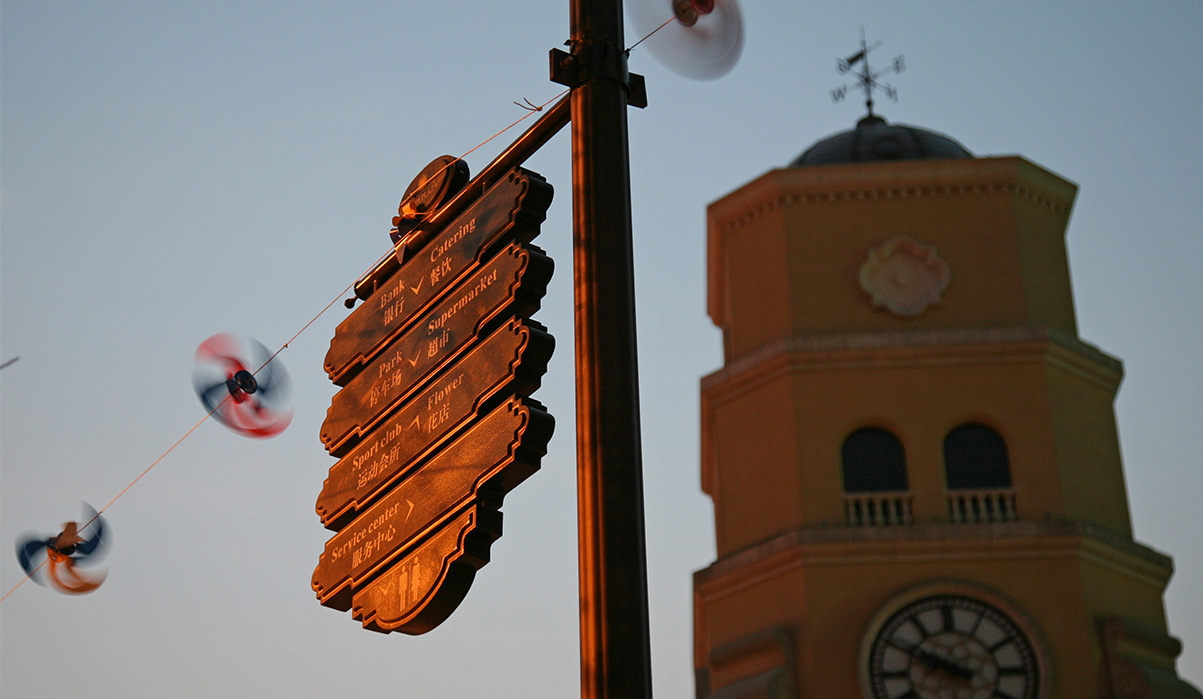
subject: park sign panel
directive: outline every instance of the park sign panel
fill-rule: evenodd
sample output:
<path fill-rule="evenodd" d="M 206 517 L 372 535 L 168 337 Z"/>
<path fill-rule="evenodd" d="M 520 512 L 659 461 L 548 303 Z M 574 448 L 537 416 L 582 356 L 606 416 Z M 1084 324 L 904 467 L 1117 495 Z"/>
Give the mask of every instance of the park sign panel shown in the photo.
<path fill-rule="evenodd" d="M 552 271 L 551 260 L 533 247 L 511 244 L 439 303 L 435 304 L 371 362 L 372 370 L 360 372 L 335 396 L 321 431 L 321 439 L 333 456 L 342 456 L 384 414 L 408 398 L 424 376 L 438 372 L 480 339 L 479 333 L 497 318 L 529 317 L 537 308 Z"/>
<path fill-rule="evenodd" d="M 321 441 L 336 458 L 315 505 L 322 524 L 336 533 L 320 556 L 311 584 L 321 605 L 347 611 L 369 629 L 384 632 L 425 633 L 443 621 L 462 601 L 478 569 L 489 561 L 490 544 L 501 535 L 501 505 L 504 495 L 538 469 L 555 422 L 532 394 L 539 386 L 555 343 L 544 327 L 532 320 L 552 274 L 552 261 L 530 241 L 539 233 L 553 190 L 538 174 L 516 167 L 438 230 L 425 230 L 417 250 L 399 245 L 399 268 L 374 282 L 363 303 L 338 326 L 324 364 L 329 377 L 341 389 L 334 397 L 321 430 Z M 464 186 L 448 186 L 443 157 L 416 177 L 401 205 L 397 231 L 422 225 L 414 210 L 433 212 Z"/>

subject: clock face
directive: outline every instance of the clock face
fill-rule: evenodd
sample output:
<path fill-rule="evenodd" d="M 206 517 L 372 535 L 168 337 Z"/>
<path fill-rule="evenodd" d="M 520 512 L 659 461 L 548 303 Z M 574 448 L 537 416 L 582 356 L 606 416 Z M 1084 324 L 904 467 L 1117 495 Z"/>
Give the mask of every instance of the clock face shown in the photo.
<path fill-rule="evenodd" d="M 891 616 L 881 628 L 874 640 L 869 655 L 869 680 L 874 699 L 1037 699 L 1039 686 L 1039 670 L 1032 646 L 1014 621 L 995 607 L 973 598 L 954 595 L 938 595 L 912 602 Z"/>

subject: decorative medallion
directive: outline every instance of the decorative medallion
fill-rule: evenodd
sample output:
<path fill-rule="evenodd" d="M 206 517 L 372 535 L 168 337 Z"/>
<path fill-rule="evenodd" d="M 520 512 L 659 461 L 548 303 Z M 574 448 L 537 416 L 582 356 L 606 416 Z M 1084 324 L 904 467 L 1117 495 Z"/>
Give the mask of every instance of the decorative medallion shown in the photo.
<path fill-rule="evenodd" d="M 895 315 L 906 317 L 917 316 L 930 306 L 941 302 L 943 293 L 950 283 L 951 273 L 949 265 L 939 257 L 934 246 L 925 245 L 907 236 L 897 236 L 870 251 L 867 259 L 860 269 L 858 277 L 861 288 L 870 295 L 874 306 L 885 308 Z"/>

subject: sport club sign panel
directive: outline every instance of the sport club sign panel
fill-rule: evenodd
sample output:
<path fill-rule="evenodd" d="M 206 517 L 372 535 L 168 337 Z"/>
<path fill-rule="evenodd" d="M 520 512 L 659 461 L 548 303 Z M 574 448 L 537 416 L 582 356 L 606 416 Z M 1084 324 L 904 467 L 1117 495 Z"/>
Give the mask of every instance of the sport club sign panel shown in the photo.
<path fill-rule="evenodd" d="M 554 339 L 530 316 L 537 312 L 554 264 L 532 241 L 552 199 L 552 187 L 535 173 L 515 167 L 445 225 L 409 238 L 426 241 L 414 250 L 399 245 L 401 264 L 383 279 L 377 278 L 362 304 L 338 326 L 325 360 L 326 373 L 341 389 L 334 397 L 321 430 L 321 440 L 337 462 L 331 467 L 315 506 L 323 525 L 335 532 L 320 557 L 311 582 L 320 604 L 350 613 L 367 628 L 383 632 L 425 633 L 446 619 L 465 596 L 477 570 L 488 562 L 491 543 L 500 536 L 502 497 L 538 469 L 555 423 L 531 393 L 538 388 L 554 346 Z M 449 187 L 454 159 L 442 158 L 431 164 L 409 188 L 399 222 L 414 212 L 413 202 L 430 211 L 449 200 L 459 187 Z"/>

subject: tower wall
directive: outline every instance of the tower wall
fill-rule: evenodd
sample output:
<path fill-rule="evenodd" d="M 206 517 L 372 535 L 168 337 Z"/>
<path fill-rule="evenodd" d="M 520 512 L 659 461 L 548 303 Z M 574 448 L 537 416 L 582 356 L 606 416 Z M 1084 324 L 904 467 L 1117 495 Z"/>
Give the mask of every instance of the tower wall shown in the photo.
<path fill-rule="evenodd" d="M 1169 558 L 1133 541 L 1113 406 L 1122 375 L 1122 363 L 1078 338 L 1064 237 L 1077 187 L 1019 157 L 842 164 L 774 170 L 711 205 L 708 211 L 709 314 L 723 332 L 725 366 L 702 380 L 702 486 L 714 501 L 717 561 L 695 575 L 695 655 L 699 696 L 899 697 L 976 696 L 1051 697 L 1200 697 L 1174 674 L 1177 643 L 1167 635 L 1162 595 L 1173 568 Z M 905 484 L 867 490 L 846 481 L 845 440 L 862 429 L 896 442 L 904 459 Z M 963 427 L 1001 442 L 1005 466 L 980 488 L 953 484 L 948 469 L 977 478 L 988 468 L 975 461 L 949 466 L 944 440 Z M 864 454 L 871 472 L 881 455 L 871 449 Z"/>

